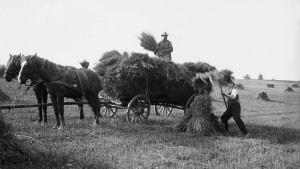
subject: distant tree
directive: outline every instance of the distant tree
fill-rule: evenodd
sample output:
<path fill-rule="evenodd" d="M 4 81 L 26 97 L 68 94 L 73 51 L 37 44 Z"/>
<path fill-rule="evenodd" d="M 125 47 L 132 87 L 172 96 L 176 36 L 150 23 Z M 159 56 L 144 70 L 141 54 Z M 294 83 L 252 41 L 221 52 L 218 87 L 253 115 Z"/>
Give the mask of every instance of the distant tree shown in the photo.
<path fill-rule="evenodd" d="M 6 67 L 4 65 L 0 65 L 0 77 L 3 78 L 5 70 L 6 70 Z"/>
<path fill-rule="evenodd" d="M 245 79 L 251 79 L 250 75 L 246 74 L 246 75 L 242 77 Z"/>
<path fill-rule="evenodd" d="M 260 73 L 258 77 L 258 80 L 263 80 L 263 75 Z"/>

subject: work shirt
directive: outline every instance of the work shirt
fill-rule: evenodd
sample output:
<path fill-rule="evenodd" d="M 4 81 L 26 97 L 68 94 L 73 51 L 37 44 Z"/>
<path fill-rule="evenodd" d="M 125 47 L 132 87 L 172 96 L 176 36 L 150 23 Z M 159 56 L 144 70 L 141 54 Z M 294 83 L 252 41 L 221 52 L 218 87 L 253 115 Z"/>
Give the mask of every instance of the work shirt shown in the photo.
<path fill-rule="evenodd" d="M 234 99 L 232 99 L 227 97 L 227 102 L 228 106 L 232 105 L 234 103 L 239 102 L 239 98 L 238 91 L 236 89 L 232 89 L 228 94 L 229 95 L 234 96 Z"/>
<path fill-rule="evenodd" d="M 168 40 L 163 40 L 158 43 L 159 48 L 161 51 L 164 50 L 173 48 L 172 43 Z M 169 51 L 164 53 L 169 54 L 173 51 L 171 50 L 170 49 Z"/>

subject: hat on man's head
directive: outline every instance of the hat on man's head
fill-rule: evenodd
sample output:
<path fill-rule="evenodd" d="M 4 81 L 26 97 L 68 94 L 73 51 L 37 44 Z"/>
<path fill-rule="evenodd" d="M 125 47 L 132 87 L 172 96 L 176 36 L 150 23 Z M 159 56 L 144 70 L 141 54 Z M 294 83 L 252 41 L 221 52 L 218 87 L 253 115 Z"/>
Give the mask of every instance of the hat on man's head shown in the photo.
<path fill-rule="evenodd" d="M 167 36 L 169 35 L 165 32 L 160 36 Z"/>

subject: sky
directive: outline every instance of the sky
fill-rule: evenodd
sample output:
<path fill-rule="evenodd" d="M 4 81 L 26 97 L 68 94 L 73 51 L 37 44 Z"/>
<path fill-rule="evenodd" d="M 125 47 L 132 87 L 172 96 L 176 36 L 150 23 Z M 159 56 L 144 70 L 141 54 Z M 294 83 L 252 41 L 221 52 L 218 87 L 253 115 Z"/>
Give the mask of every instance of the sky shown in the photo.
<path fill-rule="evenodd" d="M 22 54 L 27 55 L 36 53 L 41 57 L 62 65 L 80 67 L 79 61 L 88 60 L 91 69 L 98 62 L 104 52 L 115 50 L 122 52 L 135 52 L 146 53 L 154 57 L 153 53 L 145 50 L 140 46 L 138 37 L 144 32 L 153 34 L 157 42 L 162 39 L 161 35 L 164 31 L 169 34 L 168 38 L 172 43 L 174 48 L 172 59 L 175 63 L 194 62 L 206 62 L 219 70 L 226 69 L 233 71 L 235 78 L 240 79 L 247 74 L 253 79 L 257 79 L 259 74 L 262 74 L 264 79 L 288 80 L 300 80 L 300 0 L 183 0 L 58 0 L 0 0 L 0 64 L 6 64 L 9 58 L 9 54 Z"/>

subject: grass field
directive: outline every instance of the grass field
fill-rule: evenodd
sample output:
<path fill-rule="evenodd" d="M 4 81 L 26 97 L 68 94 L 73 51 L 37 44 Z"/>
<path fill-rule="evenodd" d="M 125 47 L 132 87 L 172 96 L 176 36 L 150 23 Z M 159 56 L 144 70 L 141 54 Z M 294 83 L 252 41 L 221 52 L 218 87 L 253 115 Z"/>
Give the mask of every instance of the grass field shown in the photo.
<path fill-rule="evenodd" d="M 253 80 L 236 80 L 244 85 L 245 90 L 239 90 L 242 109 L 242 117 L 250 134 L 248 138 L 239 137 L 239 130 L 232 118 L 229 122 L 229 133 L 205 136 L 176 132 L 174 128 L 183 116 L 183 110 L 174 110 L 170 116 L 156 116 L 153 108 L 146 124 L 130 124 L 125 121 L 125 110 L 119 110 L 113 119 L 101 118 L 99 126 L 92 126 L 94 117 L 88 105 L 84 105 L 85 118 L 84 122 L 78 122 L 79 112 L 77 106 L 65 106 L 66 128 L 62 131 L 52 128 L 55 122 L 54 113 L 52 107 L 48 107 L 48 124 L 44 125 L 34 122 L 37 118 L 37 108 L 30 108 L 6 110 L 2 110 L 6 120 L 12 124 L 15 133 L 19 138 L 23 139 L 25 144 L 36 152 L 34 156 L 24 163 L 5 166 L 0 166 L 0 168 L 98 168 L 197 168 L 261 168 L 296 169 L 300 168 L 300 88 L 293 88 L 295 92 L 283 92 L 287 87 L 291 87 L 294 82 Z M 0 78 L 0 89 L 14 99 L 19 84 L 6 82 Z M 217 100 L 213 102 L 215 115 L 221 115 L 225 109 L 224 103 L 219 92 L 215 92 L 211 95 Z M 35 97 L 32 90 L 23 96 L 24 86 L 15 103 L 36 104 Z M 260 91 L 266 92 L 271 101 L 267 102 L 255 99 Z M 276 88 L 267 88 L 268 83 L 274 84 Z M 12 102 L 0 102 L 1 106 Z"/>

